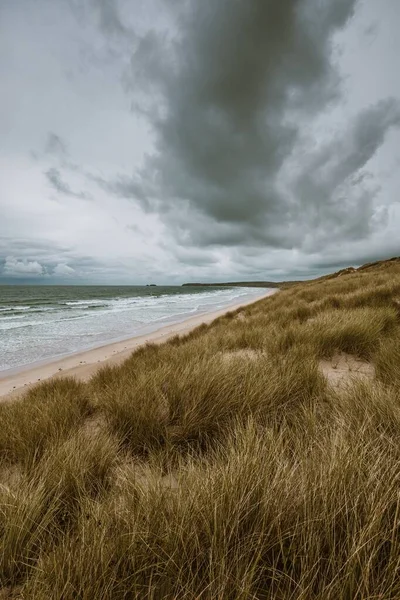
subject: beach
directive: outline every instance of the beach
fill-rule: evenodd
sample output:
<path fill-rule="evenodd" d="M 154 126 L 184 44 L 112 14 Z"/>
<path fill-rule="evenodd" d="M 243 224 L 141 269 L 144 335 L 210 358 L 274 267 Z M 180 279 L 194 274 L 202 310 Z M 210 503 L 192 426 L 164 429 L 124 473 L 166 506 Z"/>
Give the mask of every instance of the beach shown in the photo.
<path fill-rule="evenodd" d="M 195 328 L 204 323 L 208 323 L 228 312 L 253 303 L 276 292 L 278 290 L 267 290 L 264 294 L 260 293 L 257 297 L 228 306 L 222 309 L 213 311 L 190 317 L 181 322 L 166 325 L 152 332 L 143 335 L 139 335 L 80 352 L 73 353 L 54 360 L 50 360 L 0 372 L 0 400 L 7 400 L 19 395 L 37 383 L 52 377 L 71 376 L 83 381 L 88 381 L 102 366 L 119 364 L 129 357 L 132 352 L 139 347 L 148 343 L 160 344 L 176 335 L 185 335 Z"/>

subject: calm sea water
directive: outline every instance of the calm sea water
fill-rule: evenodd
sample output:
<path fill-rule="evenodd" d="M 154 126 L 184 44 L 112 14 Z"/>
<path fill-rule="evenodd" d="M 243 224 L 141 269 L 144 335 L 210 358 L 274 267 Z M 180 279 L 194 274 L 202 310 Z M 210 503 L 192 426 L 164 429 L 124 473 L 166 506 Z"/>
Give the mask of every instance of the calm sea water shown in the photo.
<path fill-rule="evenodd" d="M 263 295 L 267 291 L 254 288 L 173 287 L 107 286 L 0 286 L 0 371 L 18 367 L 102 345 L 116 340 L 152 332 L 167 324 L 183 321 L 191 316 L 216 310 Z"/>

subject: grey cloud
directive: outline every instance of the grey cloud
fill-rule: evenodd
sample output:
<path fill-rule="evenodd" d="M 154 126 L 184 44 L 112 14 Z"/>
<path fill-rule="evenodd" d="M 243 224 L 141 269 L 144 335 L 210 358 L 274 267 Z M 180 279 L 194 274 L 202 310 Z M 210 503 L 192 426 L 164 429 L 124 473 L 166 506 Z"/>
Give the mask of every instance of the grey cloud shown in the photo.
<path fill-rule="evenodd" d="M 131 110 L 153 121 L 159 121 L 166 109 L 166 103 L 164 97 L 165 90 L 168 86 L 169 79 L 171 75 L 171 68 L 170 59 L 173 48 L 166 34 L 150 30 L 141 37 L 137 36 L 136 45 L 131 57 L 128 68 L 123 72 L 122 83 L 126 92 L 134 94 L 131 104 Z"/>
<path fill-rule="evenodd" d="M 389 128 L 398 125 L 398 105 L 393 101 L 382 102 L 357 116 L 345 132 L 309 156 L 302 143 L 302 131 L 309 119 L 340 99 L 340 79 L 332 60 L 332 37 L 353 15 L 357 0 L 309 0 L 280 3 L 262 0 L 252 2 L 206 1 L 199 3 L 191 0 L 177 20 L 177 41 L 170 41 L 151 34 L 144 37 L 132 59 L 132 81 L 138 85 L 146 83 L 161 96 L 161 109 L 152 114 L 152 124 L 157 137 L 156 153 L 147 159 L 146 176 L 131 182 L 124 181 L 124 192 L 158 211 L 184 244 L 211 245 L 261 244 L 286 248 L 303 247 L 308 251 L 321 244 L 329 231 L 333 239 L 365 237 L 376 221 L 372 203 L 377 189 L 364 185 L 366 176 L 360 172 L 382 143 Z M 281 178 L 294 156 L 301 171 L 291 186 Z M 121 180 L 109 183 L 111 189 L 122 191 Z M 151 179 L 153 193 L 151 197 L 146 187 Z"/>
<path fill-rule="evenodd" d="M 398 141 L 399 109 L 394 99 L 367 106 L 381 97 L 399 95 L 399 84 L 394 76 L 396 65 L 394 2 L 380 9 L 373 0 L 137 0 L 70 0 L 6 1 L 0 26 L 5 52 L 1 72 L 5 92 L 1 97 L 4 120 L 0 205 L 0 272 L 7 256 L 15 258 L 22 268 L 38 269 L 36 262 L 50 275 L 73 268 L 79 281 L 147 282 L 150 273 L 171 281 L 201 277 L 258 278 L 319 271 L 397 253 L 400 212 L 397 195 L 399 176 L 395 166 Z M 374 43 L 364 33 L 369 23 L 377 21 L 379 27 Z M 28 148 L 37 148 L 34 162 L 27 157 Z"/>
<path fill-rule="evenodd" d="M 60 172 L 56 167 L 52 167 L 44 173 L 49 183 L 53 188 L 57 192 L 63 194 L 67 196 L 71 196 L 77 198 L 87 200 L 91 198 L 86 192 L 76 192 L 72 190 L 68 183 L 63 180 Z"/>
<path fill-rule="evenodd" d="M 313 266 L 318 270 L 324 269 L 329 272 L 352 265 L 357 267 L 368 263 L 386 259 L 400 255 L 400 249 L 398 241 L 389 239 L 386 245 L 380 243 L 364 247 L 360 252 L 359 248 L 356 252 L 353 252 L 350 259 L 345 248 L 342 252 L 334 254 L 329 254 L 324 257 L 315 257 L 313 261 Z"/>
<path fill-rule="evenodd" d="M 305 232 L 312 234 L 314 250 L 318 244 L 323 244 L 336 238 L 357 239 L 367 236 L 371 230 L 385 220 L 386 212 L 375 213 L 373 201 L 380 188 L 369 182 L 369 175 L 366 169 L 368 163 L 383 143 L 386 135 L 391 127 L 398 127 L 400 123 L 400 103 L 393 99 L 387 99 L 360 112 L 348 126 L 346 130 L 314 153 L 308 153 L 304 147 L 304 156 L 299 175 L 291 182 L 291 186 L 298 199 L 296 220 Z"/>
<path fill-rule="evenodd" d="M 76 273 L 75 269 L 74 269 L 65 263 L 59 263 L 54 267 L 53 271 L 53 275 L 64 277 L 70 277 L 76 274 Z"/>
<path fill-rule="evenodd" d="M 0 259 L 4 259 L 8 256 L 15 256 L 22 260 L 32 260 L 32 256 L 40 263 L 54 262 L 59 261 L 62 256 L 70 256 L 73 252 L 71 248 L 52 242 L 51 243 L 26 237 L 19 237 L 2 235 L 0 238 Z"/>
<path fill-rule="evenodd" d="M 30 260 L 24 259 L 20 260 L 13 256 L 7 256 L 4 263 L 3 267 L 3 271 L 4 275 L 9 275 L 14 276 L 27 275 L 31 276 L 38 275 L 44 275 L 45 271 L 44 267 L 36 260 Z"/>
<path fill-rule="evenodd" d="M 124 23 L 119 11 L 118 2 L 114 0 L 67 0 L 70 6 L 76 16 L 78 21 L 82 23 L 82 20 L 91 21 L 94 15 L 98 26 L 106 35 L 118 37 L 131 37 L 132 31 Z"/>
<path fill-rule="evenodd" d="M 47 244 L 30 240 L 11 240 L 4 247 L 0 241 L 0 283 L 10 281 L 16 281 L 24 278 L 41 280 L 50 276 L 61 280 L 70 281 L 90 278 L 92 274 L 107 272 L 102 262 L 92 257 L 77 255 L 72 249 L 52 244 Z"/>
<path fill-rule="evenodd" d="M 100 176 L 87 173 L 85 175 L 87 179 L 97 184 L 101 188 L 108 193 L 118 197 L 136 199 L 146 210 L 150 208 L 148 197 L 149 187 L 144 179 L 142 180 L 139 173 L 131 177 L 124 175 L 118 175 L 110 180 Z"/>
<path fill-rule="evenodd" d="M 82 167 L 71 160 L 71 157 L 67 141 L 60 135 L 54 132 L 49 132 L 44 147 L 44 152 L 40 153 L 38 152 L 34 152 L 35 158 L 49 159 L 60 168 L 71 171 L 71 172 L 80 173 L 85 176 L 85 172 Z M 51 176 L 54 180 L 62 178 L 57 167 L 52 167 L 48 170 L 53 173 Z M 68 184 L 64 184 L 63 188 L 69 188 Z M 52 171 L 57 171 L 57 174 Z"/>
<path fill-rule="evenodd" d="M 99 24 L 103 31 L 112 35 L 119 35 L 130 36 L 130 30 L 126 27 L 122 21 L 118 11 L 117 2 L 114 0 L 97 0 L 93 3 L 98 12 Z"/>
<path fill-rule="evenodd" d="M 218 258 L 212 252 L 194 247 L 190 247 L 186 248 L 177 246 L 179 247 L 175 248 L 173 253 L 176 259 L 178 259 L 182 264 L 196 266 L 196 267 L 209 266 L 213 265 L 218 262 Z M 169 248 L 165 248 L 166 252 Z"/>
<path fill-rule="evenodd" d="M 63 159 L 67 156 L 68 152 L 67 150 L 67 146 L 64 140 L 58 135 L 53 132 L 49 132 L 45 145 L 45 153 L 49 155 L 54 155 L 58 158 Z"/>
<path fill-rule="evenodd" d="M 137 36 L 134 30 L 125 17 L 131 13 L 128 9 L 122 12 L 122 8 L 129 9 L 129 5 L 117 0 L 66 0 L 75 18 L 78 29 L 85 26 L 84 38 L 80 40 L 79 49 L 79 72 L 89 75 L 94 71 L 100 74 L 107 70 L 111 77 L 115 77 L 114 83 L 118 88 L 118 81 L 122 76 L 132 50 L 137 45 Z M 70 71 L 70 77 L 74 78 L 77 65 Z"/>
<path fill-rule="evenodd" d="M 375 39 L 378 34 L 379 30 L 379 26 L 377 22 L 375 21 L 374 21 L 367 26 L 364 31 L 364 35 L 372 40 Z"/>
<path fill-rule="evenodd" d="M 382 144 L 386 134 L 390 127 L 400 125 L 400 105 L 399 101 L 392 99 L 383 100 L 359 113 L 344 133 L 338 136 L 323 148 L 304 165 L 309 173 L 320 179 L 324 187 L 329 194 L 333 192 L 336 182 L 345 180 L 368 162 Z"/>

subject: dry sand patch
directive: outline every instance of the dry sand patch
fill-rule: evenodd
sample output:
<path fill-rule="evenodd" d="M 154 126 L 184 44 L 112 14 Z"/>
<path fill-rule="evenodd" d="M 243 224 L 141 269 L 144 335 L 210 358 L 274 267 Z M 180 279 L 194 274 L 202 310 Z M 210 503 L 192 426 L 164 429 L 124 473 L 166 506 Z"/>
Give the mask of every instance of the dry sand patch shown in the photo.
<path fill-rule="evenodd" d="M 158 486 L 162 489 L 175 490 L 179 489 L 179 483 L 177 478 L 173 472 L 163 473 L 161 469 L 157 472 L 145 463 L 139 463 L 132 460 L 127 460 L 117 467 L 115 475 L 116 487 L 119 489 L 124 489 L 127 481 L 134 481 L 144 490 L 145 490 L 153 486 Z"/>
<path fill-rule="evenodd" d="M 253 361 L 265 354 L 263 351 L 246 348 L 247 349 L 242 349 L 222 352 L 220 353 L 224 361 L 229 363 L 235 360 L 248 360 Z"/>
<path fill-rule="evenodd" d="M 106 429 L 106 421 L 104 415 L 97 413 L 87 418 L 82 425 L 82 431 L 90 437 L 97 434 L 99 432 Z"/>
<path fill-rule="evenodd" d="M 361 380 L 366 381 L 374 379 L 375 373 L 375 369 L 374 365 L 355 356 L 345 353 L 338 353 L 328 360 L 321 360 L 319 364 L 320 371 L 326 378 L 330 386 L 334 388 L 343 388 L 348 383 L 353 380 Z"/>
<path fill-rule="evenodd" d="M 15 486 L 19 481 L 21 477 L 21 469 L 19 465 L 15 464 L 7 464 L 0 468 L 0 488 L 9 489 Z M 1 595 L 0 599 L 1 600 Z"/>
<path fill-rule="evenodd" d="M 241 321 L 246 321 L 248 317 L 242 312 L 239 312 L 234 318 L 234 320 Z"/>

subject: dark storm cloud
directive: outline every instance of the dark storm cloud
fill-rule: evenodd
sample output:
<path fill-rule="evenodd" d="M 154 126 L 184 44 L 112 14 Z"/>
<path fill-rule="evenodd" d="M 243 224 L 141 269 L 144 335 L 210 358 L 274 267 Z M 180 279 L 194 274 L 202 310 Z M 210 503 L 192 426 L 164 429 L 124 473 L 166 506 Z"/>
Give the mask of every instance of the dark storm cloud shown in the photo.
<path fill-rule="evenodd" d="M 295 143 L 298 131 L 296 126 L 288 123 L 285 112 L 298 106 L 315 108 L 325 103 L 335 90 L 336 77 L 330 63 L 329 35 L 351 15 L 354 2 L 334 2 L 335 11 L 331 2 L 278 3 L 262 0 L 248 2 L 223 0 L 217 3 L 206 0 L 201 3 L 191 2 L 181 20 L 180 41 L 174 49 L 175 65 L 169 78 L 159 78 L 166 104 L 166 116 L 155 122 L 159 153 L 152 162 L 163 189 L 171 198 L 187 203 L 217 223 L 245 223 L 236 241 L 252 232 L 252 228 L 262 228 L 266 242 L 271 238 L 270 224 L 280 220 L 285 207 L 275 185 L 276 175 Z M 148 44 L 148 54 L 154 63 L 154 48 Z"/>
<path fill-rule="evenodd" d="M 55 167 L 51 167 L 44 173 L 49 183 L 55 191 L 59 193 L 64 195 L 86 200 L 91 198 L 88 194 L 84 192 L 76 192 L 72 190 L 68 183 L 64 181 L 59 170 Z"/>
<path fill-rule="evenodd" d="M 268 273 L 282 278 L 334 268 L 399 253 L 398 234 L 400 220 L 398 150 L 399 107 L 397 101 L 384 98 L 399 97 L 396 26 L 400 3 L 369 0 L 109 0 L 18 0 L 5 0 L 0 23 L 1 112 L 5 126 L 2 130 L 0 194 L 0 261 L 9 273 L 30 273 L 32 277 L 76 277 L 78 281 L 147 282 L 152 273 L 157 280 L 269 278 Z"/>
<path fill-rule="evenodd" d="M 267 245 L 284 248 L 304 247 L 309 251 L 320 245 L 328 233 L 334 240 L 344 238 L 356 239 L 367 235 L 374 223 L 373 199 L 376 189 L 366 186 L 366 174 L 360 172 L 382 143 L 389 128 L 399 124 L 397 104 L 393 101 L 383 102 L 366 110 L 349 123 L 345 131 L 315 151 L 305 148 L 302 133 L 309 120 L 340 98 L 340 79 L 332 60 L 332 37 L 352 16 L 357 0 L 306 0 L 298 2 L 209 0 L 198 2 L 191 0 L 177 18 L 177 40 L 169 42 L 150 33 L 143 38 L 132 58 L 131 70 L 132 82 L 156 94 L 159 106 L 152 113 L 152 124 L 157 137 L 155 154 L 146 160 L 146 176 L 131 182 L 109 182 L 110 187 L 153 207 L 175 231 L 180 242 L 189 245 Z M 296 163 L 296 177 L 287 171 L 292 162 Z M 150 199 L 146 186 L 150 180 L 154 191 Z"/>

